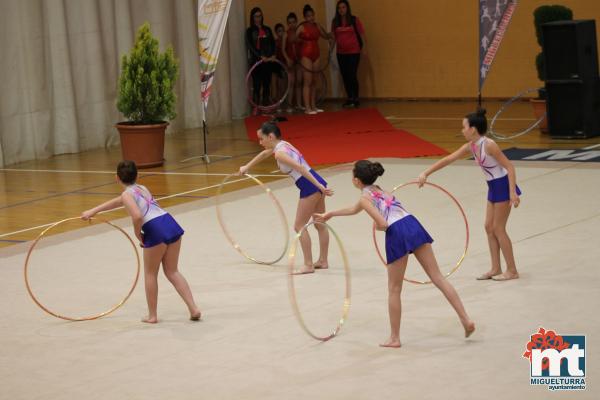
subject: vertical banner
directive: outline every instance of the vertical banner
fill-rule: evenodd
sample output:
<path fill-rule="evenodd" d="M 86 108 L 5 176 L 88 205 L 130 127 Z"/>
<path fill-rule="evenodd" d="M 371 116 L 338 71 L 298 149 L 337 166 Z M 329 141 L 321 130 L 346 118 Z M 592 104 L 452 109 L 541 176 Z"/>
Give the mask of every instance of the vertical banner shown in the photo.
<path fill-rule="evenodd" d="M 200 61 L 201 75 L 201 96 L 204 108 L 204 114 L 203 119 L 206 120 L 206 110 L 210 94 L 219 54 L 224 35 L 228 15 L 230 10 L 231 0 L 199 0 L 198 7 L 198 30 Z"/>
<path fill-rule="evenodd" d="M 479 91 L 480 95 L 484 83 L 502 40 L 505 34 L 517 4 L 517 0 L 479 0 L 479 84 Z"/>

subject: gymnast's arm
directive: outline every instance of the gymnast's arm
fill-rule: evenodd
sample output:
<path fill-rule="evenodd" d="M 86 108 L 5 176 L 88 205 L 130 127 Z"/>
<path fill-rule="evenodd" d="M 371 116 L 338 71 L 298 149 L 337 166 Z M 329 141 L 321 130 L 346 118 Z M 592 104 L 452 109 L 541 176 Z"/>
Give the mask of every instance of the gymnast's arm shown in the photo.
<path fill-rule="evenodd" d="M 293 62 L 289 57 L 286 50 L 286 44 L 288 40 L 288 35 L 287 31 L 284 30 L 284 33 L 282 39 L 282 51 L 284 58 L 286 62 L 286 65 L 289 69 L 292 65 L 293 67 Z"/>
<path fill-rule="evenodd" d="M 134 227 L 134 232 L 140 243 L 143 243 L 143 238 L 141 232 L 143 222 L 143 218 L 141 213 L 135 201 L 131 195 L 126 192 L 122 192 L 121 197 L 122 203 L 132 219 Z"/>
<path fill-rule="evenodd" d="M 361 206 L 373 220 L 375 229 L 382 231 L 387 231 L 388 225 L 386 220 L 375 207 L 372 203 L 368 197 L 362 196 L 360 202 Z"/>
<path fill-rule="evenodd" d="M 419 187 L 422 187 L 426 181 L 428 176 L 437 171 L 441 169 L 459 159 L 463 158 L 469 154 L 470 150 L 470 142 L 468 142 L 463 145 L 457 150 L 449 155 L 439 160 L 426 170 L 419 175 L 418 179 Z"/>
<path fill-rule="evenodd" d="M 367 42 L 366 38 L 366 34 L 364 30 L 364 26 L 363 26 L 361 21 L 356 17 L 355 22 L 355 29 L 358 33 L 360 36 L 362 43 L 361 53 L 363 56 L 367 56 L 367 52 L 366 48 Z"/>
<path fill-rule="evenodd" d="M 246 47 L 249 53 L 252 57 L 249 57 L 251 63 L 256 62 L 253 60 L 260 59 L 261 56 L 259 52 L 258 52 L 252 39 L 253 33 L 253 29 L 254 28 L 250 27 L 246 29 L 245 39 L 246 43 Z"/>
<path fill-rule="evenodd" d="M 98 213 L 104 211 L 111 210 L 122 206 L 123 205 L 122 201 L 121 196 L 117 196 L 119 197 L 114 198 L 91 209 L 82 212 L 81 217 L 84 220 L 88 220 Z"/>
<path fill-rule="evenodd" d="M 325 28 L 323 27 L 319 24 L 317 24 L 319 31 L 321 37 L 328 40 L 334 39 L 334 37 L 333 33 L 330 33 L 326 32 Z"/>
<path fill-rule="evenodd" d="M 332 211 L 320 214 L 316 213 L 312 215 L 314 219 L 319 222 L 324 222 L 336 216 L 348 216 L 357 214 L 361 211 L 364 210 L 373 218 L 376 229 L 385 231 L 388 227 L 387 222 L 375 208 L 371 203 L 369 199 L 365 197 L 361 197 L 361 199 L 353 206 Z"/>
<path fill-rule="evenodd" d="M 366 35 L 363 30 L 363 33 L 361 34 L 362 46 L 361 50 L 361 54 L 366 57 L 368 55 L 367 53 L 366 46 L 367 42 L 366 39 Z"/>
<path fill-rule="evenodd" d="M 277 160 L 287 165 L 295 170 L 299 172 L 314 185 L 324 194 L 328 196 L 333 195 L 333 190 L 329 189 L 324 186 L 318 181 L 315 178 L 305 167 L 296 161 L 288 155 L 281 151 L 279 151 L 274 154 L 274 156 Z"/>
<path fill-rule="evenodd" d="M 273 149 L 265 149 L 256 156 L 249 162 L 245 165 L 239 168 L 239 175 L 242 175 L 246 173 L 253 166 L 257 164 L 267 158 L 273 154 Z"/>
<path fill-rule="evenodd" d="M 358 213 L 363 209 L 361 206 L 360 201 L 353 206 L 348 207 L 324 213 L 317 213 L 313 214 L 313 218 L 318 222 L 325 222 L 333 217 L 340 216 L 347 216 L 354 215 Z"/>

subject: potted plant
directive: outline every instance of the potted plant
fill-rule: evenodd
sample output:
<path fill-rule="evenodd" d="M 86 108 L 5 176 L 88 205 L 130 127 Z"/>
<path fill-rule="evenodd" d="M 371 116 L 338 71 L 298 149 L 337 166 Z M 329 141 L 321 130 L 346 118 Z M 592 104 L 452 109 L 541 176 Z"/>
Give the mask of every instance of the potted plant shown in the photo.
<path fill-rule="evenodd" d="M 122 59 L 122 68 L 118 84 L 119 88 L 117 104 L 118 109 L 128 121 L 115 124 L 120 134 L 123 158 L 135 161 L 138 167 L 145 168 L 163 165 L 164 137 L 168 121 L 176 117 L 175 108 L 176 98 L 174 87 L 178 74 L 178 61 L 174 56 L 173 48 L 169 46 L 163 54 L 159 53 L 159 44 L 157 39 L 152 36 L 149 23 L 145 22 L 139 29 L 136 35 L 135 43 L 128 56 L 124 55 Z"/>
<path fill-rule="evenodd" d="M 537 40 L 541 48 L 543 41 L 543 36 L 542 25 L 549 22 L 569 20 L 573 19 L 573 11 L 567 7 L 560 5 L 546 5 L 538 7 L 534 11 L 534 22 Z M 540 89 L 539 94 L 539 98 L 530 100 L 533 107 L 536 120 L 542 117 L 546 112 L 545 89 Z M 536 57 L 535 64 L 536 64 L 538 79 L 544 82 L 545 77 L 544 55 L 542 50 Z M 538 128 L 544 133 L 548 133 L 547 119 L 544 119 Z"/>

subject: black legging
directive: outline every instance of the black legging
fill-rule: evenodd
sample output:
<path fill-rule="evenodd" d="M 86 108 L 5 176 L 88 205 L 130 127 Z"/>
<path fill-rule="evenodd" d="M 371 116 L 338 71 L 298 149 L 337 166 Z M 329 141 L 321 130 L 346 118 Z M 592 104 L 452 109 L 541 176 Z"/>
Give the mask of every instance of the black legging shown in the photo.
<path fill-rule="evenodd" d="M 253 84 L 253 99 L 254 103 L 264 106 L 269 105 L 270 101 L 270 89 L 272 73 L 272 62 L 265 62 L 260 65 L 254 70 L 252 74 Z M 262 93 L 262 99 L 261 96 L 261 91 Z"/>
<path fill-rule="evenodd" d="M 360 53 L 348 54 L 339 54 L 338 52 L 337 57 L 338 63 L 342 77 L 347 96 L 350 101 L 358 101 L 359 93 L 359 83 L 357 78 L 357 74 L 360 58 Z"/>

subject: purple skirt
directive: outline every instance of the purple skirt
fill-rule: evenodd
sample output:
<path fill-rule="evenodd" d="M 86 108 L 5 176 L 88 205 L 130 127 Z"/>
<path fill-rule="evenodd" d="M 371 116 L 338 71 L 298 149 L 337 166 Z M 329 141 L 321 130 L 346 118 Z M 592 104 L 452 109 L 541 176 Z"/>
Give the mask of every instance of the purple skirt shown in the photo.
<path fill-rule="evenodd" d="M 509 201 L 510 199 L 510 190 L 508 177 L 506 174 L 505 176 L 491 180 L 487 181 L 488 188 L 488 192 L 487 201 L 494 203 Z M 521 195 L 521 189 L 516 185 L 516 191 L 518 195 Z"/>
<path fill-rule="evenodd" d="M 385 237 L 386 245 L 386 256 L 388 265 L 417 249 L 424 244 L 433 242 L 433 239 L 419 222 L 413 215 L 408 215 L 403 218 L 395 222 L 387 228 Z"/>
<path fill-rule="evenodd" d="M 176 242 L 183 235 L 184 231 L 181 227 L 170 214 L 167 213 L 144 223 L 142 227 L 143 243 L 144 248 L 152 247 L 162 243 L 169 244 Z"/>
<path fill-rule="evenodd" d="M 300 190 L 300 198 L 304 198 L 309 196 L 319 191 L 319 189 L 312 183 L 302 175 L 295 183 Z M 315 178 L 319 182 L 324 186 L 327 187 L 327 182 L 318 174 L 311 168 L 310 172 Z"/>

